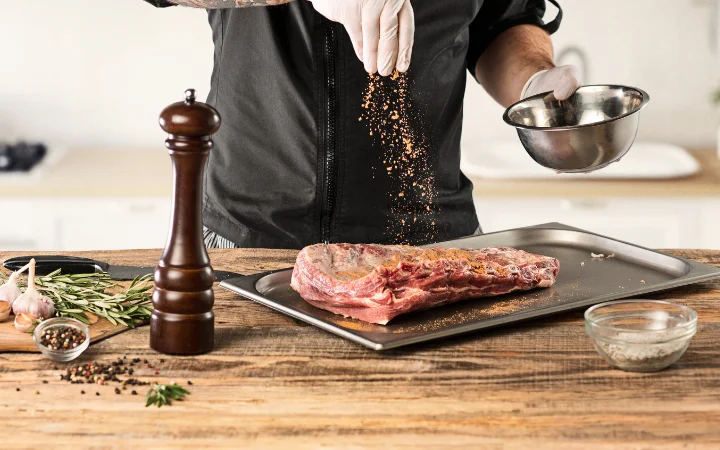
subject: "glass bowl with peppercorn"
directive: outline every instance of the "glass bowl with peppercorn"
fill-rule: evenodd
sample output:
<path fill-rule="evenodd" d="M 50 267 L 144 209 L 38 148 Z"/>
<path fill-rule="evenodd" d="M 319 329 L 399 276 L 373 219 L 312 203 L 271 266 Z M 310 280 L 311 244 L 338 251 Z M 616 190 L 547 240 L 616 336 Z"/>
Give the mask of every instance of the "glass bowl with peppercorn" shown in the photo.
<path fill-rule="evenodd" d="M 34 330 L 33 337 L 36 345 L 43 355 L 54 361 L 61 362 L 67 362 L 75 359 L 87 349 L 90 343 L 90 332 L 88 326 L 78 320 L 71 318 L 60 317 L 42 321 Z"/>

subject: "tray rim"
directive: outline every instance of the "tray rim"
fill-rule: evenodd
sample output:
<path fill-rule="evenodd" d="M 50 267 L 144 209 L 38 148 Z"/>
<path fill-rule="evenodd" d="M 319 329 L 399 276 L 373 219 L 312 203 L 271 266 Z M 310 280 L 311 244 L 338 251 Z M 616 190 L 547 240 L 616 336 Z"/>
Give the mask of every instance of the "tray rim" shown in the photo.
<path fill-rule="evenodd" d="M 579 232 L 610 240 L 681 261 L 689 266 L 689 270 L 685 275 L 663 282 L 632 290 L 618 297 L 616 292 L 573 303 L 569 308 L 567 304 L 551 306 L 534 310 L 521 311 L 510 316 L 503 316 L 486 320 L 481 328 L 472 325 L 476 322 L 470 322 L 459 327 L 433 331 L 398 339 L 389 343 L 380 343 L 313 316 L 299 312 L 264 297 L 256 288 L 257 282 L 266 276 L 282 272 L 292 271 L 292 267 L 237 277 L 222 281 L 219 285 L 225 289 L 299 320 L 374 350 L 380 351 L 467 333 L 496 327 L 508 323 L 514 323 L 537 317 L 545 317 L 562 312 L 571 311 L 607 301 L 622 299 L 684 286 L 713 279 L 720 278 L 720 268 L 666 253 L 557 222 L 543 224 L 498 231 L 481 235 L 485 236 L 512 231 L 532 229 L 547 229 Z M 477 235 L 472 235 L 426 245 L 422 247 L 429 247 L 474 237 Z"/>

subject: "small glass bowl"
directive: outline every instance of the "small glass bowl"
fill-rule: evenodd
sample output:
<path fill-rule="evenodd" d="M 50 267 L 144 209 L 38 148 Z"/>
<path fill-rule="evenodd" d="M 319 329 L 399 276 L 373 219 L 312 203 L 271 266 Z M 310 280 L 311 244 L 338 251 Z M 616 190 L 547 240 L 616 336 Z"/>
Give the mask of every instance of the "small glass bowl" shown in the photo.
<path fill-rule="evenodd" d="M 615 367 L 626 371 L 639 372 L 651 372 L 661 370 L 675 363 L 684 353 L 697 329 L 697 313 L 689 307 L 665 301 L 651 300 L 627 300 L 602 303 L 589 308 L 585 313 L 585 328 L 599 354 L 609 363 Z"/>
<path fill-rule="evenodd" d="M 90 331 L 87 325 L 78 320 L 71 318 L 59 317 L 61 318 L 54 318 L 42 321 L 34 330 L 33 337 L 36 347 L 40 350 L 43 355 L 52 360 L 58 362 L 66 362 L 74 360 L 87 349 L 90 343 Z M 53 329 L 59 327 L 71 327 L 79 330 L 85 334 L 85 340 L 76 347 L 66 350 L 52 350 L 41 344 L 41 338 L 42 334 Z"/>

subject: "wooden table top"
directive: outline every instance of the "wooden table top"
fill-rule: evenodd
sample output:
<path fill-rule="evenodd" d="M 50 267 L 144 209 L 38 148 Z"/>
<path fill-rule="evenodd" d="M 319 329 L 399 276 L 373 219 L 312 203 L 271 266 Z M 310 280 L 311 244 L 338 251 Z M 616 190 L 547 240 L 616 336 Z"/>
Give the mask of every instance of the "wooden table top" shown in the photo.
<path fill-rule="evenodd" d="M 281 449 L 340 448 L 417 449 L 421 448 L 644 449 L 673 448 L 720 448 L 720 282 L 709 282 L 667 292 L 652 298 L 675 299 L 698 310 L 700 321 L 698 332 L 685 356 L 668 370 L 650 374 L 628 373 L 611 369 L 594 350 L 583 329 L 581 311 L 539 321 L 403 349 L 377 353 L 294 320 L 221 289 L 216 290 L 216 351 L 199 357 L 168 357 L 149 350 L 149 327 L 132 330 L 94 345 L 76 362 L 109 361 L 122 357 L 148 359 L 154 369 L 138 368 L 136 374 L 143 380 L 191 382 L 189 399 L 161 409 L 144 407 L 144 388 L 137 388 L 139 396 L 130 396 L 130 390 L 115 394 L 112 386 L 77 385 L 58 380 L 63 366 L 36 354 L 0 353 L 0 422 L 8 427 L 0 445 L 4 448 L 27 448 L 44 443 L 44 448 L 161 448 L 166 446 Z M 212 250 L 214 268 L 251 273 L 290 266 L 297 252 L 281 250 Z M 159 259 L 160 250 L 93 252 L 91 256 L 117 264 L 152 264 Z M 720 266 L 720 251 L 676 250 L 673 254 Z M 0 253 L 0 260 L 19 254 Z"/>

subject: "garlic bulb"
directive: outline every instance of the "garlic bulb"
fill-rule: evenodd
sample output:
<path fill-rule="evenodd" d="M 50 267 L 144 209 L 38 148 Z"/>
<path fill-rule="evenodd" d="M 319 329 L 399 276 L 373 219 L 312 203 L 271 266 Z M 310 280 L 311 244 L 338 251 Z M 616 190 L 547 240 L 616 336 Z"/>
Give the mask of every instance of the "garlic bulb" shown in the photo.
<path fill-rule="evenodd" d="M 48 297 L 41 294 L 37 289 L 35 283 L 35 260 L 31 258 L 29 269 L 28 282 L 28 286 L 25 292 L 16 299 L 12 306 L 15 315 L 26 313 L 36 318 L 46 319 L 54 316 L 55 310 L 53 301 Z"/>
<path fill-rule="evenodd" d="M 29 263 L 19 270 L 11 274 L 7 282 L 0 286 L 0 301 L 7 302 L 12 306 L 14 302 L 22 293 L 20 289 L 17 284 L 17 279 L 18 275 L 28 268 L 30 265 Z"/>
<path fill-rule="evenodd" d="M 0 322 L 1 322 L 5 320 L 9 317 L 11 310 L 11 306 L 8 302 L 4 301 L 0 301 Z"/>
<path fill-rule="evenodd" d="M 22 333 L 33 331 L 36 326 L 36 319 L 30 315 L 25 313 L 20 314 L 16 315 L 14 325 L 17 330 Z"/>

